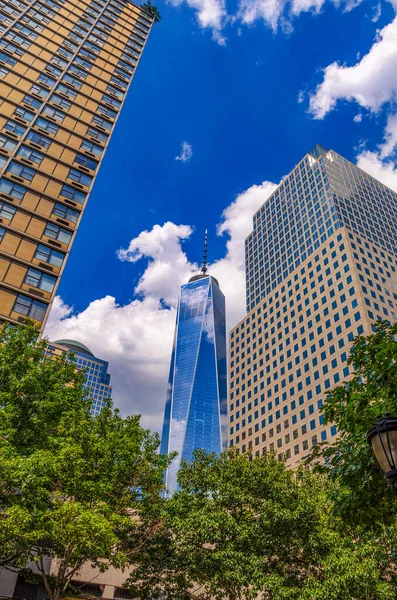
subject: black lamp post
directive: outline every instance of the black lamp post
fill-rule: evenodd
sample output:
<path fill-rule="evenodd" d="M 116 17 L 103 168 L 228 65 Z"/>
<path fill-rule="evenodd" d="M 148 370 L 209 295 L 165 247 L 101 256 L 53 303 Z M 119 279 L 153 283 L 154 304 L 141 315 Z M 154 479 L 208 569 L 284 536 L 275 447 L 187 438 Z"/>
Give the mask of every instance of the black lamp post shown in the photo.
<path fill-rule="evenodd" d="M 366 434 L 367 440 L 372 448 L 378 466 L 392 486 L 394 493 L 397 494 L 397 418 L 391 417 L 387 412 L 383 418 L 379 418 L 374 426 Z"/>

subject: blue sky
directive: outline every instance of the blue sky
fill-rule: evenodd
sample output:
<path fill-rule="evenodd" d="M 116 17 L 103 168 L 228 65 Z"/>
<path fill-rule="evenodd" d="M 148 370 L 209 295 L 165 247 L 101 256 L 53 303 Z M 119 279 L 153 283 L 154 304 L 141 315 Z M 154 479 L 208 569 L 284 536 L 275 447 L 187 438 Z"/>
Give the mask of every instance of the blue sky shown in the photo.
<path fill-rule="evenodd" d="M 388 185 L 397 187 L 396 161 L 397 121 L 394 117 L 397 86 L 397 50 L 396 1 L 266 0 L 243 0 L 226 4 L 221 0 L 182 0 L 178 3 L 156 2 L 163 20 L 154 26 L 94 188 L 67 265 L 47 331 L 51 339 L 62 336 L 78 338 L 111 363 L 115 401 L 125 413 L 142 412 L 144 425 L 160 428 L 178 289 L 200 261 L 204 228 L 209 228 L 211 262 L 226 294 L 230 327 L 244 315 L 243 239 L 249 232 L 252 215 L 280 180 L 316 142 L 333 149 L 385 181 Z M 188 161 L 176 160 L 185 141 L 193 153 Z"/>

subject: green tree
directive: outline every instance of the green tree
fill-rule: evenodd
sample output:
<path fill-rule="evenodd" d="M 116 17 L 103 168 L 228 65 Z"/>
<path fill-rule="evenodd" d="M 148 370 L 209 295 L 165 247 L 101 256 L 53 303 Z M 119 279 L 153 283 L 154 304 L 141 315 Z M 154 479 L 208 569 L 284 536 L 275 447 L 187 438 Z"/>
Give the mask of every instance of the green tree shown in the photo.
<path fill-rule="evenodd" d="M 46 355 L 46 342 L 36 343 L 37 331 L 29 326 L 25 328 L 5 327 L 0 336 L 0 565 L 12 569 L 24 566 L 28 560 L 33 561 L 42 575 L 50 600 L 59 600 L 75 574 L 85 562 L 104 570 L 111 566 L 123 568 L 129 565 L 130 546 L 144 545 L 152 534 L 151 528 L 162 505 L 163 472 L 168 463 L 167 458 L 157 454 L 159 437 L 140 427 L 138 415 L 123 419 L 109 402 L 97 418 L 90 414 L 90 403 L 83 388 L 84 373 L 77 371 L 67 355 L 50 359 Z M 45 572 L 44 563 L 46 557 L 53 559 L 55 567 L 51 577 Z"/>
<path fill-rule="evenodd" d="M 155 23 L 156 23 L 160 22 L 161 18 L 160 12 L 159 11 L 156 6 L 154 6 L 151 2 L 151 0 L 147 0 L 146 2 L 141 4 L 141 8 L 142 8 L 153 18 Z"/>
<path fill-rule="evenodd" d="M 396 597 L 396 587 L 383 575 L 385 551 L 374 558 L 374 545 L 371 541 L 355 540 L 346 534 L 339 519 L 330 519 L 331 508 L 325 492 L 326 481 L 323 476 L 301 470 L 297 473 L 290 471 L 271 454 L 255 458 L 228 450 L 218 458 L 199 451 L 191 464 L 183 463 L 179 475 L 180 488 L 166 504 L 161 523 L 150 543 L 134 556 L 136 566 L 127 583 L 133 596 L 143 599 L 170 597 L 187 600 L 222 600 L 227 597 L 232 600 L 256 598 L 259 592 L 265 600 L 389 600 Z"/>
<path fill-rule="evenodd" d="M 342 385 L 335 387 L 326 397 L 323 405 L 324 423 L 337 425 L 338 436 L 335 442 L 318 445 L 310 461 L 315 462 L 320 458 L 317 469 L 328 476 L 333 484 L 330 489 L 335 514 L 341 516 L 348 525 L 366 527 L 368 531 L 383 530 L 386 524 L 395 527 L 397 512 L 397 500 L 381 472 L 377 468 L 371 449 L 366 440 L 366 431 L 374 425 L 378 417 L 386 412 L 397 416 L 397 324 L 391 325 L 386 322 L 379 322 L 374 326 L 375 332 L 368 337 L 360 336 L 354 340 L 348 361 L 353 372 L 350 380 Z"/>

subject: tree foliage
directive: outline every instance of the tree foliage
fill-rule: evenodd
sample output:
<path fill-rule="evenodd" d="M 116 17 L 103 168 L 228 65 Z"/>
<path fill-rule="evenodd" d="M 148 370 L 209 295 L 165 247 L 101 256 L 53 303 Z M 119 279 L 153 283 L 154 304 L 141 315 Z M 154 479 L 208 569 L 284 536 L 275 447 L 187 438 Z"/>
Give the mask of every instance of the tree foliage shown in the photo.
<path fill-rule="evenodd" d="M 138 415 L 123 419 L 109 401 L 98 417 L 92 417 L 83 386 L 84 374 L 77 371 L 68 356 L 46 358 L 46 342 L 36 343 L 37 331 L 32 327 L 23 328 L 5 327 L 0 336 L 0 564 L 11 569 L 25 566 L 28 560 L 33 561 L 42 575 L 50 600 L 57 600 L 67 588 L 68 583 L 85 562 L 105 570 L 111 565 L 122 569 L 128 565 L 130 548 L 143 543 L 152 534 L 150 528 L 162 504 L 163 472 L 167 465 L 167 458 L 157 454 L 159 437 L 141 428 Z M 44 557 L 52 557 L 55 566 L 51 578 L 44 570 Z"/>
<path fill-rule="evenodd" d="M 313 454 L 312 462 L 321 459 L 317 468 L 333 482 L 331 494 L 334 514 L 341 516 L 351 526 L 365 528 L 371 531 L 383 530 L 385 524 L 395 528 L 397 512 L 397 500 L 390 487 L 377 467 L 371 449 L 366 440 L 366 431 L 386 412 L 397 416 L 397 325 L 391 325 L 386 322 L 378 322 L 372 335 L 366 337 L 360 336 L 354 340 L 348 362 L 353 370 L 352 378 L 347 382 L 333 389 L 328 395 L 323 405 L 324 423 L 333 423 L 337 425 L 338 437 L 334 443 L 320 445 Z"/>
<path fill-rule="evenodd" d="M 218 458 L 199 451 L 191 464 L 183 463 L 179 475 L 180 488 L 166 504 L 161 524 L 151 541 L 135 558 L 137 566 L 127 583 L 133 596 L 146 600 L 165 596 L 186 599 L 211 600 L 254 598 L 260 593 L 265 600 L 390 600 L 395 597 L 396 588 L 385 570 L 388 554 L 385 548 L 375 554 L 375 541 L 368 539 L 354 539 L 345 533 L 341 520 L 330 518 L 331 507 L 325 492 L 326 478 L 301 470 L 296 474 L 290 471 L 271 454 L 255 458 L 228 450 Z"/>
<path fill-rule="evenodd" d="M 159 11 L 156 6 L 154 6 L 151 2 L 151 0 L 147 0 L 145 3 L 141 4 L 141 8 L 142 8 L 153 18 L 155 23 L 156 23 L 160 22 L 161 18 L 160 12 Z"/>

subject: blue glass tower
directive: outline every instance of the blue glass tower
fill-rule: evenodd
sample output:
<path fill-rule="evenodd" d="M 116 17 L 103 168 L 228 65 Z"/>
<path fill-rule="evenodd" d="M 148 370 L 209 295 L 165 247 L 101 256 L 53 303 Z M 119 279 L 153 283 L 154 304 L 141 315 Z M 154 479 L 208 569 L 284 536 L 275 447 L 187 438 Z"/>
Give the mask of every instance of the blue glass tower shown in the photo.
<path fill-rule="evenodd" d="M 178 455 L 167 470 L 166 477 L 167 494 L 171 494 L 177 489 L 177 475 L 182 459 L 191 460 L 194 449 L 202 449 L 219 454 L 223 447 L 222 425 L 226 426 L 226 403 L 227 385 L 226 362 L 225 313 L 225 299 L 215 278 L 206 274 L 206 260 L 204 260 L 202 273 L 191 278 L 189 282 L 182 286 L 177 311 L 176 324 L 168 384 L 162 435 L 161 453 L 170 453 L 176 451 Z"/>

